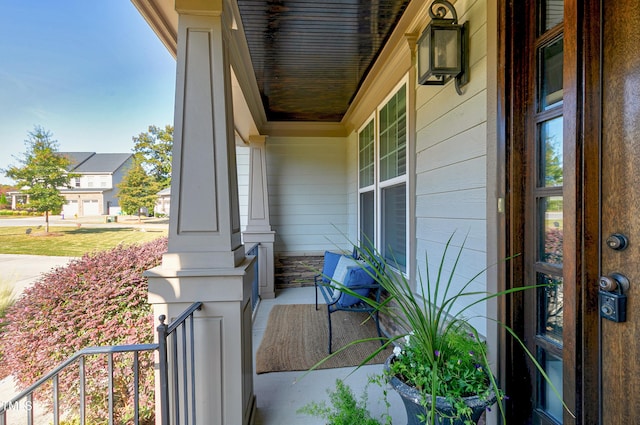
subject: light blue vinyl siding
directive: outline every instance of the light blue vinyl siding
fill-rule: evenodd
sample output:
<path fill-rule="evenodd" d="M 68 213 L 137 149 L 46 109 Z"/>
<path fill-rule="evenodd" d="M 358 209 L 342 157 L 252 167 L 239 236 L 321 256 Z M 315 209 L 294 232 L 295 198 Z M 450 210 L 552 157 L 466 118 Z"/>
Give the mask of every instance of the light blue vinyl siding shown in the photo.
<path fill-rule="evenodd" d="M 348 224 L 347 144 L 345 138 L 319 138 L 271 137 L 267 140 L 267 168 L 271 224 L 276 233 L 275 251 L 280 255 L 312 255 L 319 254 L 328 249 L 336 250 L 336 244 L 342 248 L 347 247 L 346 239 Z"/>

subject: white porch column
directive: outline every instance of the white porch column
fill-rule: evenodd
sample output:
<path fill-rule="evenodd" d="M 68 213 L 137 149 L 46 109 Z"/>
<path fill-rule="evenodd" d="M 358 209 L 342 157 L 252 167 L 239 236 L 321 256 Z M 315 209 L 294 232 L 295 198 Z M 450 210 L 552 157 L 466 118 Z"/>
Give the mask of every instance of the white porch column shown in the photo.
<path fill-rule="evenodd" d="M 271 230 L 270 221 L 267 178 L 266 169 L 266 136 L 250 136 L 250 166 L 248 219 L 247 226 L 243 234 L 245 243 L 259 243 L 259 291 L 261 298 L 275 298 L 274 277 L 274 251 L 275 231 Z"/>
<path fill-rule="evenodd" d="M 162 265 L 147 272 L 149 280 L 149 302 L 153 305 L 155 318 L 164 313 L 171 320 L 194 302 L 201 301 L 205 304 L 194 316 L 195 350 L 195 377 L 196 423 L 211 425 L 253 424 L 255 407 L 252 361 L 251 304 L 250 299 L 254 257 L 246 257 L 241 239 L 230 70 L 227 48 L 233 21 L 227 2 L 204 0 L 174 0 L 179 15 L 175 120 L 168 252 L 163 256 Z"/>

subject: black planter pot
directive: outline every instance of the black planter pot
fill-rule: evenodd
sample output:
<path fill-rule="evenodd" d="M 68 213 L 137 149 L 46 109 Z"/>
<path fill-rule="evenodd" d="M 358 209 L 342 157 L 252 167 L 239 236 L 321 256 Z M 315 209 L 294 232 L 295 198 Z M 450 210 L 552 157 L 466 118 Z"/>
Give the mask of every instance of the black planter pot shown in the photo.
<path fill-rule="evenodd" d="M 422 397 L 419 391 L 405 383 L 393 375 L 389 380 L 390 384 L 400 395 L 404 403 L 407 415 L 407 425 L 423 425 L 427 422 L 420 421 L 418 415 L 425 414 L 431 406 L 431 397 L 427 397 L 426 404 L 426 409 L 421 403 Z M 473 422 L 477 424 L 483 412 L 497 401 L 495 393 L 491 390 L 490 398 L 481 398 L 478 396 L 472 396 L 464 398 L 465 404 L 471 408 L 473 412 L 471 418 Z M 436 399 L 436 410 L 437 410 L 435 423 L 438 425 L 464 425 L 463 419 L 454 420 L 450 419 L 453 414 L 453 410 L 451 404 L 443 397 L 438 396 Z M 394 357 L 394 354 L 386 359 L 384 366 L 384 370 L 388 373 L 390 364 Z"/>

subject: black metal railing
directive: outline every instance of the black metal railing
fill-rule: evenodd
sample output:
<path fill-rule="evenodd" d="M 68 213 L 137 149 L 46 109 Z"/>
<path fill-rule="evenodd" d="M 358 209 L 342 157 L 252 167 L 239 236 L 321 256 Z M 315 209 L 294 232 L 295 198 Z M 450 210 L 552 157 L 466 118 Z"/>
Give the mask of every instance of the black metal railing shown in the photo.
<path fill-rule="evenodd" d="M 78 413 L 80 424 L 85 425 L 87 420 L 87 378 L 86 361 L 87 357 L 106 356 L 107 372 L 107 396 L 108 424 L 116 424 L 114 373 L 114 355 L 130 353 L 132 357 L 133 387 L 132 417 L 127 423 L 140 424 L 140 394 L 139 390 L 141 369 L 139 360 L 141 353 L 158 351 L 160 380 L 161 420 L 162 425 L 179 424 L 195 424 L 195 344 L 193 320 L 194 312 L 202 308 L 202 302 L 195 302 L 169 325 L 163 323 L 167 318 L 163 315 L 159 317 L 161 323 L 158 327 L 158 343 L 114 346 L 90 347 L 77 352 L 8 402 L 0 402 L 0 425 L 7 425 L 7 411 L 22 411 L 28 425 L 34 425 L 34 395 L 36 391 L 45 389 L 45 385 L 51 385 L 51 413 L 53 425 L 59 425 L 61 420 L 60 409 L 60 375 L 67 372 L 76 364 L 78 368 Z M 153 360 L 145 363 L 148 368 L 153 368 Z M 170 410 L 173 410 L 174 421 L 170 420 Z"/>
<path fill-rule="evenodd" d="M 259 271 L 259 250 L 260 245 L 261 244 L 257 243 L 248 250 L 246 254 L 249 256 L 255 256 L 254 269 L 254 274 L 252 284 L 252 296 L 251 300 L 252 306 L 252 310 L 255 311 L 258 304 L 260 298 L 259 289 L 260 276 Z"/>
<path fill-rule="evenodd" d="M 34 425 L 34 392 L 50 382 L 52 386 L 52 423 L 56 425 L 60 424 L 60 400 L 59 379 L 62 372 L 75 365 L 78 367 L 79 419 L 81 425 L 86 424 L 87 393 L 86 389 L 87 385 L 86 362 L 87 357 L 103 355 L 107 357 L 108 371 L 107 375 L 108 397 L 108 407 L 109 423 L 114 424 L 114 354 L 121 353 L 133 353 L 133 366 L 134 382 L 133 386 L 134 402 L 133 423 L 139 424 L 139 379 L 140 375 L 139 356 L 141 352 L 149 352 L 157 349 L 159 344 L 139 344 L 133 345 L 93 347 L 82 349 L 41 378 L 35 383 L 20 393 L 10 401 L 0 405 L 0 425 L 7 425 L 7 411 L 12 410 L 24 411 L 28 425 Z"/>
<path fill-rule="evenodd" d="M 195 425 L 196 404 L 195 393 L 195 359 L 194 313 L 202 308 L 202 302 L 195 302 L 169 325 L 164 324 L 166 318 L 163 314 L 159 318 L 161 324 L 157 327 L 159 346 L 159 363 L 161 398 L 160 412 L 162 425 L 178 424 L 187 425 L 191 423 Z"/>

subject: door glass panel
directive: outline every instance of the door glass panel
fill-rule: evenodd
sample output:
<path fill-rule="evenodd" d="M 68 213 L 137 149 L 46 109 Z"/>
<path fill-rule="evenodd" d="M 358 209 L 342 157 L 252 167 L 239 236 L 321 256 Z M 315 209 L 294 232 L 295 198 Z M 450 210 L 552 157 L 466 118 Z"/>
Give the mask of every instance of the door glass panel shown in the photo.
<path fill-rule="evenodd" d="M 563 40 L 561 38 L 556 41 L 544 47 L 540 50 L 540 74 L 541 82 L 539 86 L 539 110 L 545 110 L 562 104 L 563 96 Z"/>
<path fill-rule="evenodd" d="M 541 26 L 540 24 L 541 29 L 540 33 L 544 32 L 551 29 L 563 21 L 564 7 L 564 0 L 544 0 L 541 4 L 542 9 L 540 16 Z"/>
<path fill-rule="evenodd" d="M 547 286 L 538 288 L 539 301 L 538 303 L 540 311 L 538 316 L 540 320 L 538 333 L 554 341 L 561 345 L 563 340 L 563 281 L 561 277 L 554 277 L 548 274 L 538 273 L 538 284 Z"/>
<path fill-rule="evenodd" d="M 561 392 L 563 376 L 562 364 L 564 319 L 563 314 L 564 301 L 563 294 L 564 285 L 563 278 L 563 167 L 563 41 L 562 36 L 537 40 L 536 55 L 535 97 L 536 105 L 532 124 L 535 131 L 530 140 L 534 145 L 530 176 L 534 202 L 531 206 L 534 231 L 531 235 L 535 249 L 529 258 L 532 262 L 532 280 L 546 286 L 536 289 L 531 308 L 536 320 L 531 326 L 534 347 L 539 356 L 540 363 L 557 389 Z M 551 389 L 551 384 L 538 373 L 535 384 L 536 408 L 534 423 L 563 423 L 562 403 Z M 540 15 L 537 21 L 542 33 L 552 27 L 557 30 L 562 21 L 563 3 L 542 0 L 542 4 L 538 2 Z"/>
<path fill-rule="evenodd" d="M 544 382 L 541 388 L 542 393 L 539 398 L 540 402 L 539 408 L 545 411 L 550 416 L 562 424 L 563 416 L 563 408 L 562 403 L 554 391 L 550 383 L 545 380 L 541 376 L 538 378 Z M 562 359 L 555 356 L 543 350 L 541 350 L 540 360 L 550 381 L 561 396 L 563 389 L 563 364 Z"/>
<path fill-rule="evenodd" d="M 561 116 L 544 122 L 539 127 L 539 180 L 538 185 L 542 187 L 553 187 L 562 186 L 563 180 L 563 120 Z"/>
<path fill-rule="evenodd" d="M 559 196 L 543 197 L 538 200 L 539 216 L 539 228 L 538 261 L 553 264 L 561 265 L 563 261 L 563 198 Z"/>

